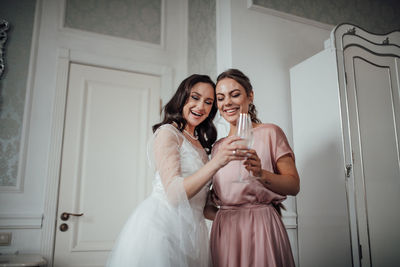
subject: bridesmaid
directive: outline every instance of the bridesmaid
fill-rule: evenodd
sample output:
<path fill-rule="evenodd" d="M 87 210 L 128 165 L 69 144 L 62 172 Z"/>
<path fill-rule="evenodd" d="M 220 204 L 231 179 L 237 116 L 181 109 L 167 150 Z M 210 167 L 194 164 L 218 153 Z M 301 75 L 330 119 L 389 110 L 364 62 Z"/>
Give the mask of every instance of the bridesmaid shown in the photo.
<path fill-rule="evenodd" d="M 211 253 L 214 267 L 287 266 L 295 266 L 287 233 L 280 216 L 280 210 L 281 202 L 289 195 L 296 195 L 299 191 L 299 178 L 294 159 L 294 155 L 283 132 L 276 124 L 262 124 L 256 115 L 256 110 L 253 103 L 254 95 L 251 84 L 247 76 L 237 69 L 230 69 L 218 75 L 216 90 L 217 105 L 220 113 L 226 121 L 230 123 L 229 137 L 236 133 L 236 122 L 240 112 L 248 112 L 252 118 L 254 141 L 253 149 L 248 150 L 248 158 L 244 162 L 238 161 L 232 161 L 218 171 L 213 178 L 213 188 L 209 195 L 209 199 L 204 210 L 205 217 L 213 221 L 211 233 Z M 246 169 L 244 179 L 247 179 L 247 183 L 237 183 L 239 165 Z M 216 154 L 221 144 L 221 139 L 213 147 L 212 155 Z"/>

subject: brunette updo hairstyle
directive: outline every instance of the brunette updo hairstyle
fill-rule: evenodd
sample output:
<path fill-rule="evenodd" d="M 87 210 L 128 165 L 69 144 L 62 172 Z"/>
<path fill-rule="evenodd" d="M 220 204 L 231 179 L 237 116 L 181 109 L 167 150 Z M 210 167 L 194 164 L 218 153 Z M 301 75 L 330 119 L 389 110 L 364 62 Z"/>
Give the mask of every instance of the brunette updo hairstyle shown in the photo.
<path fill-rule="evenodd" d="M 214 90 L 214 101 L 208 117 L 200 124 L 195 129 L 195 133 L 198 137 L 201 144 L 205 149 L 208 154 L 211 153 L 211 148 L 217 137 L 217 130 L 213 123 L 214 118 L 218 109 L 216 104 L 215 83 L 211 80 L 209 76 L 205 75 L 193 74 L 182 81 L 174 95 L 168 103 L 163 107 L 164 117 L 162 121 L 152 127 L 154 133 L 161 125 L 175 123 L 179 131 L 183 131 L 187 123 L 186 119 L 182 116 L 183 108 L 189 98 L 192 87 L 199 82 L 210 84 Z"/>
<path fill-rule="evenodd" d="M 248 97 L 252 91 L 253 93 L 253 88 L 251 84 L 249 79 L 244 73 L 237 69 L 228 69 L 220 74 L 217 78 L 217 83 L 221 80 L 225 78 L 230 78 L 241 84 L 245 90 Z M 249 105 L 249 110 L 248 112 L 250 115 L 252 122 L 257 123 L 261 123 L 257 116 L 257 111 L 255 106 L 252 102 Z"/>

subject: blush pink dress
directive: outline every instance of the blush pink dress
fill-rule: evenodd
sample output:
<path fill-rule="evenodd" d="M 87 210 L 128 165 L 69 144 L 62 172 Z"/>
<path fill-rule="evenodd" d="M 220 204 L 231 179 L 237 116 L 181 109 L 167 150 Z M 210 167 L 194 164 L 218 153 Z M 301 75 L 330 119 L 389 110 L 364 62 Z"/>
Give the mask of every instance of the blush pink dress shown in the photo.
<path fill-rule="evenodd" d="M 214 267 L 250 267 L 295 266 L 287 233 L 280 216 L 272 204 L 279 205 L 286 197 L 273 192 L 254 179 L 246 183 L 234 183 L 238 178 L 239 168 L 243 168 L 241 172 L 244 178 L 249 178 L 241 162 L 237 161 L 232 161 L 216 173 L 213 178 L 213 187 L 210 199 L 220 208 L 212 225 L 210 244 L 213 264 Z M 274 124 L 262 124 L 254 129 L 254 143 L 253 147 L 261 160 L 262 168 L 271 172 L 276 172 L 276 163 L 279 158 L 288 154 L 295 157 L 282 130 Z M 213 150 L 213 155 L 218 149 L 220 141 L 215 144 Z"/>

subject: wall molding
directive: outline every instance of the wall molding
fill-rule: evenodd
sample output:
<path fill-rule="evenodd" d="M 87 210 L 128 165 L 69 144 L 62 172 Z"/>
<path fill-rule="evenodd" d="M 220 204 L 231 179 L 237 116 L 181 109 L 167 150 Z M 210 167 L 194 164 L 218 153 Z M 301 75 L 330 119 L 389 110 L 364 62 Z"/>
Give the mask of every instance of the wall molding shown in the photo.
<path fill-rule="evenodd" d="M 20 144 L 18 158 L 18 166 L 16 182 L 15 186 L 0 186 L 0 193 L 6 192 L 15 193 L 23 193 L 24 191 L 25 173 L 27 161 L 27 150 L 28 144 L 30 123 L 32 102 L 32 93 L 34 85 L 35 70 L 37 58 L 38 49 L 39 31 L 41 15 L 41 10 L 42 0 L 37 0 L 36 2 L 34 19 L 33 24 L 32 40 L 31 45 L 28 72 L 25 94 L 25 99 L 21 132 Z"/>
<path fill-rule="evenodd" d="M 28 214 L 30 213 L 23 214 L 1 213 L 0 214 L 0 230 L 9 229 L 41 229 L 42 227 L 43 215 L 41 214 Z"/>
<path fill-rule="evenodd" d="M 284 224 L 286 229 L 297 229 L 298 225 L 297 224 L 297 215 L 295 212 L 291 211 L 284 211 L 283 209 L 282 214 L 282 220 Z"/>
<path fill-rule="evenodd" d="M 305 18 L 291 14 L 264 7 L 264 6 L 254 4 L 253 0 L 247 0 L 247 5 L 248 9 L 256 11 L 274 16 L 304 24 L 320 28 L 322 29 L 331 31 L 334 27 L 334 25 L 327 24 L 313 20 Z"/>
<path fill-rule="evenodd" d="M 73 38 L 79 38 L 90 39 L 95 42 L 104 42 L 104 41 L 112 43 L 126 43 L 126 45 L 137 46 L 153 49 L 165 50 L 166 23 L 165 22 L 166 18 L 165 13 L 165 0 L 161 0 L 161 14 L 160 37 L 160 43 L 158 44 L 142 41 L 126 38 L 108 35 L 89 31 L 67 27 L 65 25 L 66 3 L 67 0 L 62 0 L 60 6 L 59 15 L 59 22 L 58 29 L 60 32 Z"/>

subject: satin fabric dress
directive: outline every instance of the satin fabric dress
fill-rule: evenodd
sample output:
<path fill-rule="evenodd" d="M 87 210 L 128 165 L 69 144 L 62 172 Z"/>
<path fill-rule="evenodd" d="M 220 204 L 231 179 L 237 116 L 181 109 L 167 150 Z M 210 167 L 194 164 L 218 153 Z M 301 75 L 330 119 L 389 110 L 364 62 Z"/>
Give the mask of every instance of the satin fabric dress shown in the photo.
<path fill-rule="evenodd" d="M 165 124 L 156 131 L 150 141 L 148 154 L 150 163 L 155 169 L 155 174 L 153 182 L 153 190 L 150 196 L 137 206 L 123 228 L 108 259 L 107 266 L 112 267 L 206 267 L 210 266 L 209 232 L 204 218 L 203 211 L 207 196 L 208 186 L 203 187 L 193 198 L 188 199 L 183 186 L 183 180 L 201 168 L 208 160 L 208 156 L 204 150 L 194 146 L 185 138 L 183 134 L 170 124 Z"/>
<path fill-rule="evenodd" d="M 212 259 L 214 267 L 258 267 L 295 266 L 287 233 L 280 216 L 272 204 L 279 205 L 286 197 L 273 192 L 254 179 L 249 179 L 248 183 L 236 183 L 240 168 L 244 179 L 249 178 L 249 174 L 244 168 L 242 162 L 232 161 L 221 169 L 214 175 L 210 201 L 220 207 L 212 226 L 210 241 Z M 285 155 L 291 155 L 294 160 L 294 155 L 282 130 L 274 124 L 263 124 L 253 129 L 254 141 L 253 147 L 261 160 L 262 168 L 268 171 L 276 173 L 276 163 L 279 158 Z M 214 145 L 213 154 L 218 150 L 221 140 Z"/>

